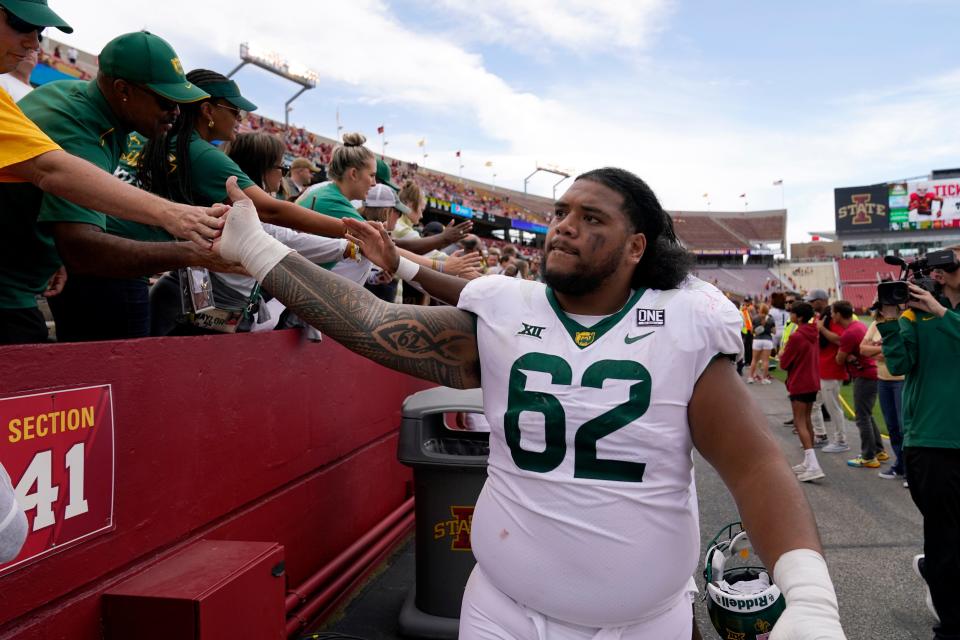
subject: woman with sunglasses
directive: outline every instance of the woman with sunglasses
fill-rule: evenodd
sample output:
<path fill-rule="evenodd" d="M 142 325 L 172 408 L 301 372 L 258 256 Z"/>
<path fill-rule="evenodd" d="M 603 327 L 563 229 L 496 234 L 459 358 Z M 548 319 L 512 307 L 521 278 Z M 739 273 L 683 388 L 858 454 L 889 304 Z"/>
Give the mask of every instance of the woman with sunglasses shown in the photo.
<path fill-rule="evenodd" d="M 316 215 L 292 203 L 276 199 L 247 176 L 214 145 L 215 141 L 230 142 L 236 135 L 245 113 L 256 109 L 256 105 L 242 97 L 236 83 L 214 71 L 199 69 L 187 73 L 187 80 L 211 96 L 207 99 L 183 105 L 179 117 L 166 138 L 156 136 L 143 146 L 142 139 L 132 141 L 127 155 L 136 156 L 135 169 L 139 180 L 145 189 L 178 202 L 207 205 L 226 201 L 225 180 L 236 175 L 240 187 L 256 205 L 262 221 L 309 233 L 332 237 L 344 237 L 345 227 L 341 221 L 325 215 Z"/>

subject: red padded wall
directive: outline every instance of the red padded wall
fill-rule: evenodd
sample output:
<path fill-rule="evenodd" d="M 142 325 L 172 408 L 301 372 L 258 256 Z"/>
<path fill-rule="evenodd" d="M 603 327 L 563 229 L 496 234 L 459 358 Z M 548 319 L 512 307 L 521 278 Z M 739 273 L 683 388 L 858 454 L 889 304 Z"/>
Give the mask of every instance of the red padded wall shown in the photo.
<path fill-rule="evenodd" d="M 297 330 L 253 334 L 72 344 L 0 347 L 0 397 L 59 388 L 112 383 L 116 435 L 115 530 L 0 578 L 0 638 L 93 640 L 100 637 L 100 594 L 106 587 L 198 538 L 277 541 L 285 546 L 289 585 L 295 585 L 401 504 L 406 496 L 410 472 L 396 461 L 396 435 L 403 398 L 432 385 L 388 370 L 351 353 L 328 339 L 319 344 L 304 341 Z"/>

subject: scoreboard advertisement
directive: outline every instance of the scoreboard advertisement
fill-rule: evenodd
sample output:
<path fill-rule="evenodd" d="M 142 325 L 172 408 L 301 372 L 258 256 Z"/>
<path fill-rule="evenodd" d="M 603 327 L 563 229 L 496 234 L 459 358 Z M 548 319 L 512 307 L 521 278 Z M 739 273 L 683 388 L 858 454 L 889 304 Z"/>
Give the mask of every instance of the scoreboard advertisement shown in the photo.
<path fill-rule="evenodd" d="M 924 179 L 883 183 L 859 187 L 835 188 L 835 223 L 837 232 L 842 234 L 893 231 L 960 230 L 960 178 L 934 180 Z"/>

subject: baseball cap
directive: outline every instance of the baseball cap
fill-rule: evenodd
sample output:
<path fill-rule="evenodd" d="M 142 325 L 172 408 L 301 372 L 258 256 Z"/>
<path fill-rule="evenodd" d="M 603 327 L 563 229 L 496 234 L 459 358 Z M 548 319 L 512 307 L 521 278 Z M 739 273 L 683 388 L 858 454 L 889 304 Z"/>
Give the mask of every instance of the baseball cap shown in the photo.
<path fill-rule="evenodd" d="M 306 158 L 297 158 L 293 160 L 290 168 L 293 170 L 303 168 L 308 168 L 310 171 L 315 173 L 320 171 L 320 169 Z"/>
<path fill-rule="evenodd" d="M 390 169 L 386 162 L 381 158 L 377 159 L 376 181 L 381 184 L 384 184 L 391 188 L 394 192 L 398 192 L 399 188 L 392 182 L 392 174 Z"/>
<path fill-rule="evenodd" d="M 249 112 L 257 110 L 257 105 L 248 100 L 241 95 L 238 85 L 234 81 L 228 80 L 229 81 L 206 84 L 202 90 L 209 94 L 213 98 L 220 98 L 226 100 L 239 109 Z"/>
<path fill-rule="evenodd" d="M 821 300 L 828 301 L 829 297 L 828 293 L 822 289 L 812 289 L 804 299 L 807 302 L 811 302 L 817 300 Z"/>
<path fill-rule="evenodd" d="M 41 27 L 55 27 L 66 33 L 72 33 L 73 29 L 59 16 L 50 9 L 46 0 L 0 0 L 0 6 L 24 22 Z"/>
<path fill-rule="evenodd" d="M 394 208 L 404 214 L 410 214 L 410 209 L 397 199 L 396 193 L 386 184 L 377 184 L 369 190 L 363 204 L 369 207 L 385 207 Z"/>
<path fill-rule="evenodd" d="M 178 103 L 191 103 L 208 98 L 209 94 L 189 82 L 186 78 L 180 61 L 171 45 L 161 38 L 146 31 L 140 31 L 119 36 L 108 42 L 99 55 L 99 69 L 106 75 L 141 84 L 163 97 Z"/>

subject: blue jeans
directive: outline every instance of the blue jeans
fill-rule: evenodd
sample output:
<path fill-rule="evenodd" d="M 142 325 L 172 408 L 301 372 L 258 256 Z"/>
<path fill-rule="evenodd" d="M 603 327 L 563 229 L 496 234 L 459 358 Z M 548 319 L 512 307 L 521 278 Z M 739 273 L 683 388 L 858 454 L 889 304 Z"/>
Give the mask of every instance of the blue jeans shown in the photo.
<path fill-rule="evenodd" d="M 901 475 L 905 475 L 905 468 L 902 450 L 903 438 L 901 418 L 902 414 L 902 393 L 903 381 L 895 380 L 891 381 L 885 380 L 878 380 L 878 391 L 880 407 L 886 423 L 891 445 L 895 455 L 895 463 L 890 469 Z"/>

